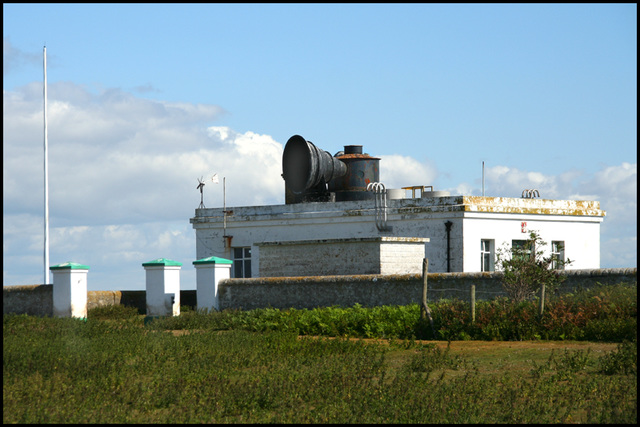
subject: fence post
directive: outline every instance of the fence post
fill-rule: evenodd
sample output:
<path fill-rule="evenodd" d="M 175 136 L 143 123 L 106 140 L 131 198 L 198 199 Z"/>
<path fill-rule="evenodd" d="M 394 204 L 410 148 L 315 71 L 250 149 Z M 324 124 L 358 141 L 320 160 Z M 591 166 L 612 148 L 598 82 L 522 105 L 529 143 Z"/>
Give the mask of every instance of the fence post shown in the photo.
<path fill-rule="evenodd" d="M 434 339 L 436 338 L 436 335 L 432 316 L 429 308 L 427 304 L 427 285 L 428 263 L 428 259 L 424 257 L 422 268 L 423 288 L 422 297 L 421 318 L 426 321 L 426 317 L 428 316 Z"/>
<path fill-rule="evenodd" d="M 471 320 L 472 324 L 475 323 L 475 318 L 476 310 L 475 312 L 476 298 L 476 289 L 475 284 L 471 284 Z"/>
<path fill-rule="evenodd" d="M 543 282 L 541 285 L 541 292 L 539 310 L 539 316 L 542 317 L 544 309 L 545 297 L 545 285 Z"/>

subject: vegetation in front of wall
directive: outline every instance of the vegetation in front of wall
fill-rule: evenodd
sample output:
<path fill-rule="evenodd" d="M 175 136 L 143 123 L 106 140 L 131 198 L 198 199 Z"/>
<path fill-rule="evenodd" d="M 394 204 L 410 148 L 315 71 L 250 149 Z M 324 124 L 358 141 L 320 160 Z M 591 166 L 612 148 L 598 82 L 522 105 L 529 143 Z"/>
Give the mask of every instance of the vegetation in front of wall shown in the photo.
<path fill-rule="evenodd" d="M 614 285 L 604 285 L 570 294 L 548 298 L 543 315 L 539 316 L 539 301 L 535 299 L 519 302 L 515 302 L 505 297 L 477 302 L 475 323 L 471 320 L 470 303 L 459 300 L 442 300 L 429 304 L 433 318 L 436 336 L 420 317 L 420 308 L 418 304 L 403 306 L 384 306 L 367 308 L 357 305 L 348 308 L 338 307 L 281 310 L 273 308 L 257 309 L 248 311 L 230 310 L 209 313 L 183 309 L 181 316 L 154 319 L 147 327 L 157 330 L 202 329 L 219 330 L 240 329 L 259 332 L 272 331 L 291 332 L 300 335 L 314 335 L 318 336 L 397 339 L 476 340 L 576 340 L 618 342 L 635 339 L 637 332 L 637 284 L 618 284 Z"/>
<path fill-rule="evenodd" d="M 87 321 L 22 315 L 3 315 L 3 423 L 434 423 L 637 423 L 637 342 L 581 344 L 577 349 L 554 351 L 535 343 L 515 348 L 514 343 L 497 343 L 470 354 L 451 349 L 456 342 L 442 345 L 405 340 L 379 341 L 299 337 L 298 332 L 196 329 L 185 331 L 153 330 L 151 321 L 145 328 L 142 316 L 113 308 L 116 319 L 89 315 Z M 362 314 L 367 309 L 359 308 L 352 311 Z"/>
<path fill-rule="evenodd" d="M 496 256 L 496 267 L 504 273 L 502 280 L 503 288 L 510 299 L 516 302 L 521 302 L 531 298 L 540 292 L 540 288 L 544 283 L 546 292 L 550 293 L 556 290 L 566 278 L 559 272 L 574 261 L 561 259 L 554 253 L 545 257 L 543 248 L 548 244 L 540 236 L 537 231 L 531 231 L 523 245 L 508 246 L 498 249 Z M 563 248 L 556 248 L 562 251 Z"/>

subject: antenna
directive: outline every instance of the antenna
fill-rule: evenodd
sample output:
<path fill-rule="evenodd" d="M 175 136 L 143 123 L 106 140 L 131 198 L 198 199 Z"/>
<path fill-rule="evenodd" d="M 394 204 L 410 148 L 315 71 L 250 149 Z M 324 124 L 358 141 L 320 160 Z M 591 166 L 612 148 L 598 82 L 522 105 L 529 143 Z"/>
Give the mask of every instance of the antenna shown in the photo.
<path fill-rule="evenodd" d="M 43 88 L 44 105 L 44 185 L 44 284 L 48 284 L 49 280 L 49 219 L 48 186 L 48 139 L 47 116 L 47 83 L 46 60 L 46 44 L 43 48 L 44 90 Z"/>

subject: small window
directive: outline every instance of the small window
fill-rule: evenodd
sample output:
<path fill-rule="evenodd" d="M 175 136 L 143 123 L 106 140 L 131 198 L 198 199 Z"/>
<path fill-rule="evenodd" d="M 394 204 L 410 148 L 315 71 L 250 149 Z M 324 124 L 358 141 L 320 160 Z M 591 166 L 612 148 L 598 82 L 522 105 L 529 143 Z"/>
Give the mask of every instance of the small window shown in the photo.
<path fill-rule="evenodd" d="M 233 253 L 233 262 L 234 278 L 251 278 L 251 247 L 235 247 Z"/>
<path fill-rule="evenodd" d="M 565 258 L 564 247 L 564 241 L 552 241 L 552 269 L 560 270 L 564 269 Z"/>
<path fill-rule="evenodd" d="M 481 242 L 481 271 L 484 272 L 495 271 L 494 256 L 494 240 L 490 239 L 482 239 Z"/>
<path fill-rule="evenodd" d="M 512 257 L 521 257 L 523 258 L 530 257 L 528 258 L 535 257 L 535 242 L 528 240 L 512 240 Z"/>

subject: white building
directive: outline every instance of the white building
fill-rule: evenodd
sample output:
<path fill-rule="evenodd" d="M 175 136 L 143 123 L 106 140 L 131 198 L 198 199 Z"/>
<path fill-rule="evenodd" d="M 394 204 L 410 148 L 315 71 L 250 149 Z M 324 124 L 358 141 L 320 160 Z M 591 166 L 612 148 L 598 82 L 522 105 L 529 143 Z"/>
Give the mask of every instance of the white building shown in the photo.
<path fill-rule="evenodd" d="M 587 269 L 600 268 L 600 226 L 605 214 L 596 201 L 551 200 L 536 198 L 521 198 L 450 196 L 444 192 L 424 191 L 425 187 L 407 187 L 403 190 L 373 191 L 369 183 L 378 181 L 378 159 L 362 154 L 359 146 L 348 146 L 333 157 L 296 135 L 288 141 L 283 157 L 283 173 L 287 203 L 281 205 L 223 208 L 197 209 L 190 221 L 196 231 L 197 259 L 215 256 L 234 260 L 231 277 L 262 277 L 311 275 L 413 273 L 420 272 L 422 257 L 429 258 L 429 273 L 491 271 L 495 270 L 496 250 L 509 247 L 529 238 L 529 231 L 536 231 L 548 245 L 542 248 L 548 254 L 554 250 L 562 259 L 574 261 L 566 268 Z"/>

